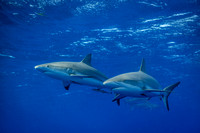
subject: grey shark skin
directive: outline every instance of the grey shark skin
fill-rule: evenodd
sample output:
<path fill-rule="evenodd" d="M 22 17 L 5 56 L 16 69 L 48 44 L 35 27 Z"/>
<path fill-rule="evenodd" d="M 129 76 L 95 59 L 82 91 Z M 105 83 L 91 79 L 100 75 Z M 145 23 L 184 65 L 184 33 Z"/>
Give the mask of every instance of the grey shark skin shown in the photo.
<path fill-rule="evenodd" d="M 161 90 L 158 81 L 151 76 L 145 73 L 145 62 L 143 58 L 142 63 L 140 69 L 138 72 L 132 72 L 119 75 L 109 79 L 105 81 L 104 82 L 105 87 L 110 88 L 111 88 L 114 93 L 116 93 L 116 97 L 112 100 L 114 101 L 112 102 L 117 101 L 118 105 L 120 104 L 120 99 L 121 99 L 128 96 L 129 97 L 147 98 L 151 99 L 150 98 L 158 96 L 158 97 L 162 97 L 164 103 L 167 109 L 168 110 L 169 110 L 168 99 L 168 97 L 174 88 L 178 86 L 181 83 L 179 82 L 178 82 L 165 88 Z"/>
<path fill-rule="evenodd" d="M 107 79 L 109 79 L 106 76 L 91 66 L 91 54 L 89 54 L 80 62 L 55 62 L 44 64 L 39 65 L 35 66 L 35 69 L 41 72 L 46 75 L 55 79 L 62 80 L 65 88 L 67 91 L 69 88 L 71 83 L 79 84 L 84 85 L 92 86 L 100 88 L 104 87 L 103 86 L 103 82 Z"/>

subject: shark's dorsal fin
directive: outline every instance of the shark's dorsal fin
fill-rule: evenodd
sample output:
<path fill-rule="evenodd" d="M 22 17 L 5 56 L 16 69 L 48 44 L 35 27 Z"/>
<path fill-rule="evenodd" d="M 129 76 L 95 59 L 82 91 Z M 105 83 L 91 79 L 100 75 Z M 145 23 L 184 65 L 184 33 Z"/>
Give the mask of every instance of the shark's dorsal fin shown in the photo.
<path fill-rule="evenodd" d="M 141 64 L 140 69 L 139 71 L 146 72 L 145 63 L 145 61 L 143 57 Z"/>
<path fill-rule="evenodd" d="M 86 55 L 85 57 L 81 62 L 86 64 L 90 66 L 91 66 L 91 54 Z"/>

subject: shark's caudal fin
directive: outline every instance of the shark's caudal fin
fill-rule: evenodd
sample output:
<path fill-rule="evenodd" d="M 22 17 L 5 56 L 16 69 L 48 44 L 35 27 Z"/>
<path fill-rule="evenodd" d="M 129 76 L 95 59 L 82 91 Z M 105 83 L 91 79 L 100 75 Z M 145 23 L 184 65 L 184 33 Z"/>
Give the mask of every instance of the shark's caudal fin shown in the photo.
<path fill-rule="evenodd" d="M 171 93 L 175 87 L 176 87 L 181 83 L 179 82 L 176 83 L 167 87 L 162 90 L 165 91 L 162 97 L 163 99 L 163 101 L 168 111 L 169 111 L 168 98 Z"/>
<path fill-rule="evenodd" d="M 81 62 L 86 64 L 90 66 L 91 66 L 91 54 L 86 55 L 85 57 Z"/>
<path fill-rule="evenodd" d="M 140 69 L 139 71 L 146 72 L 145 61 L 143 57 L 141 64 Z"/>

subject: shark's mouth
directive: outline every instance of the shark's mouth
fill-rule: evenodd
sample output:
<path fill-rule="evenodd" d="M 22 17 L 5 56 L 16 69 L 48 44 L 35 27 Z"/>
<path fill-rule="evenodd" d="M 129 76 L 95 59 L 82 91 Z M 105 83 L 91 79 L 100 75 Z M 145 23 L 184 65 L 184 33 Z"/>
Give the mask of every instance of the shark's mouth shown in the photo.
<path fill-rule="evenodd" d="M 50 74 L 50 72 L 45 70 L 41 71 L 45 74 Z"/>
<path fill-rule="evenodd" d="M 40 69 L 38 71 L 45 74 L 47 71 L 48 73 L 48 71 Z"/>
<path fill-rule="evenodd" d="M 54 78 L 59 79 L 58 76 L 53 73 L 48 71 L 44 71 L 44 74 L 50 77 Z"/>
<path fill-rule="evenodd" d="M 37 70 L 43 73 L 46 73 L 48 71 L 43 69 L 39 69 Z"/>

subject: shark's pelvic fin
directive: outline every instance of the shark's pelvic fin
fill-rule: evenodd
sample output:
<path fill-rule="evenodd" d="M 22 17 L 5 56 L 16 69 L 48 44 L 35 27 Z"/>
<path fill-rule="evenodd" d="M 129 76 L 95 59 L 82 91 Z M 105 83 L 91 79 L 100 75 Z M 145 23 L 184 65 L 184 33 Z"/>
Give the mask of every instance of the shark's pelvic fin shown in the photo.
<path fill-rule="evenodd" d="M 81 62 L 86 64 L 90 66 L 91 66 L 91 54 L 86 55 L 85 57 Z"/>
<path fill-rule="evenodd" d="M 162 97 L 163 99 L 163 101 L 168 111 L 169 111 L 168 98 L 171 93 L 175 87 L 176 87 L 181 83 L 179 82 L 176 83 L 167 87 L 163 89 L 165 91 Z"/>
<path fill-rule="evenodd" d="M 139 94 L 142 96 L 147 97 L 147 95 L 143 94 Z"/>
<path fill-rule="evenodd" d="M 139 71 L 146 72 L 145 61 L 143 57 L 141 64 L 140 69 Z"/>
<path fill-rule="evenodd" d="M 127 97 L 120 94 L 117 94 L 113 100 L 112 101 L 112 102 L 117 101 L 118 107 L 120 104 L 120 99 Z"/>
<path fill-rule="evenodd" d="M 63 83 L 65 90 L 69 90 L 70 84 L 70 82 L 68 81 L 63 81 Z"/>

